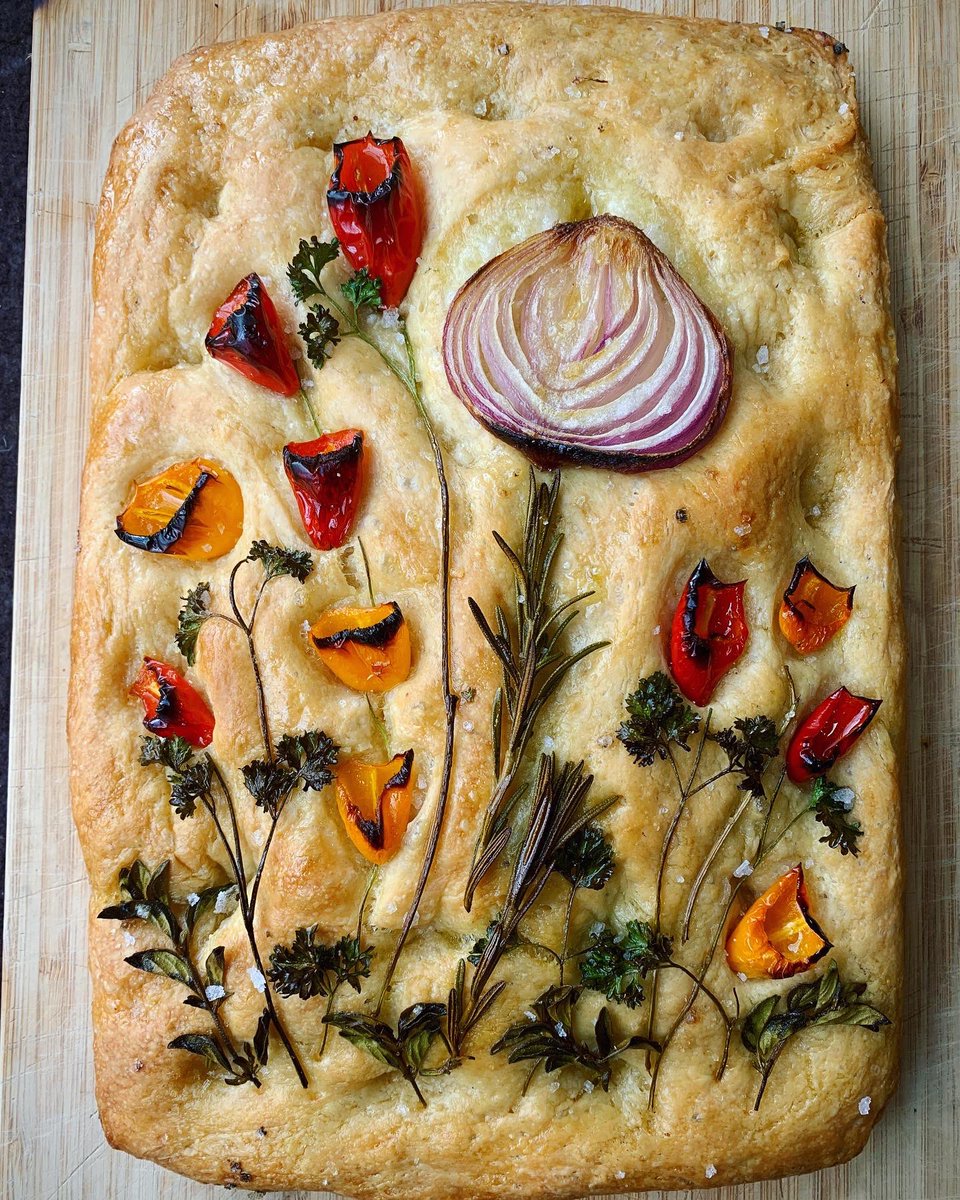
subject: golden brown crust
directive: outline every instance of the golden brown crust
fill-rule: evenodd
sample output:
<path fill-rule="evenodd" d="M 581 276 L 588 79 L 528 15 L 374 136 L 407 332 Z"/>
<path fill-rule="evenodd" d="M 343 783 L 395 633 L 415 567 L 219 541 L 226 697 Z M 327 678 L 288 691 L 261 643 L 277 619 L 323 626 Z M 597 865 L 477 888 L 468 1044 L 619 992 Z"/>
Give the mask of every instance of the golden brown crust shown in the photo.
<path fill-rule="evenodd" d="M 402 136 L 425 180 L 429 229 L 407 314 L 428 401 L 446 451 L 453 495 L 454 684 L 473 691 L 458 725 L 454 782 L 441 850 L 387 1015 L 415 999 L 445 999 L 455 962 L 500 905 L 497 887 L 484 886 L 469 918 L 459 904 L 474 834 L 489 788 L 488 712 L 495 681 L 492 661 L 465 614 L 468 595 L 488 609 L 508 580 L 491 555 L 490 529 L 517 538 L 525 462 L 477 426 L 448 391 L 438 351 L 443 318 L 456 288 L 489 257 L 550 224 L 609 210 L 642 226 L 719 318 L 736 351 L 733 401 L 723 428 L 703 452 L 676 469 L 635 478 L 590 471 L 565 472 L 563 590 L 596 589 L 577 636 L 612 644 L 577 668 L 541 729 L 562 757 L 585 758 L 601 793 L 625 795 L 606 821 L 619 857 L 615 887 L 582 901 L 586 910 L 649 918 L 665 809 L 666 767 L 639 771 L 612 737 L 635 679 L 660 667 L 671 606 L 691 566 L 704 554 L 721 578 L 746 578 L 751 644 L 716 696 L 714 727 L 742 713 L 787 709 L 786 663 L 808 703 L 839 684 L 884 700 L 878 717 L 836 776 L 854 786 L 866 834 L 858 860 L 826 851 L 812 822 L 801 823 L 755 882 L 764 887 L 785 864 L 806 860 L 811 904 L 846 975 L 871 981 L 871 998 L 900 1017 L 900 866 L 897 780 L 903 644 L 895 547 L 895 353 L 889 316 L 884 231 L 846 57 L 826 35 L 643 16 L 616 10 L 508 5 L 426 10 L 316 24 L 183 57 L 115 144 L 97 223 L 92 366 L 94 421 L 83 490 L 70 705 L 73 803 L 97 911 L 113 899 L 118 869 L 138 854 L 152 864 L 173 857 L 180 890 L 197 890 L 223 877 L 223 855 L 203 820 L 177 821 L 158 776 L 137 767 L 139 717 L 125 690 L 144 653 L 175 661 L 176 599 L 204 578 L 220 601 L 233 557 L 198 565 L 142 554 L 118 543 L 111 529 L 133 479 L 201 452 L 220 459 L 242 483 L 246 508 L 244 538 L 306 545 L 278 460 L 281 444 L 308 436 L 298 409 L 208 360 L 201 345 L 213 309 L 248 270 L 264 275 L 288 329 L 297 319 L 283 271 L 301 236 L 330 236 L 323 198 L 332 142 L 373 130 Z M 420 1111 L 407 1084 L 337 1037 L 317 1062 L 322 1000 L 285 1002 L 284 1018 L 306 1057 L 312 1088 L 303 1093 L 277 1047 L 259 1089 L 222 1087 L 189 1056 L 164 1049 L 189 1016 L 172 984 L 129 969 L 122 960 L 148 933 L 90 920 L 98 1103 L 110 1143 L 200 1179 L 266 1188 L 323 1187 L 380 1200 L 571 1196 L 630 1189 L 721 1184 L 814 1169 L 857 1154 L 895 1085 L 898 1033 L 845 1030 L 799 1038 L 754 1115 L 755 1073 L 737 1046 L 722 1084 L 710 1079 L 720 1035 L 709 1008 L 697 1006 L 664 1067 L 658 1109 L 650 1114 L 642 1054 L 619 1066 L 610 1094 L 578 1095 L 579 1081 L 551 1074 L 520 1097 L 524 1069 L 486 1054 L 496 1032 L 551 980 L 551 965 L 527 954 L 505 960 L 510 990 L 463 1068 L 429 1086 L 429 1107 Z M 380 873 L 371 914 L 380 967 L 411 896 L 437 794 L 443 728 L 438 663 L 436 486 L 422 432 L 403 393 L 361 346 L 344 342 L 313 388 L 325 425 L 373 430 L 375 468 L 358 523 L 380 593 L 400 602 L 416 639 L 413 675 L 386 697 L 385 716 L 396 746 L 416 746 L 422 805 L 399 854 Z M 342 555 L 328 553 L 305 585 L 282 580 L 265 601 L 260 645 L 277 732 L 318 726 L 359 754 L 375 745 L 364 702 L 336 685 L 312 657 L 301 627 L 326 605 L 356 596 L 356 575 Z M 331 937 L 349 931 L 367 877 L 325 796 L 296 803 L 284 817 L 264 887 L 259 929 L 267 945 L 316 920 Z M 255 699 L 236 631 L 218 622 L 205 628 L 194 675 L 218 716 L 213 748 L 235 786 L 240 765 L 258 753 Z M 788 654 L 772 614 L 795 562 L 807 551 L 828 577 L 857 584 L 855 615 L 839 638 L 808 660 Z M 685 819 L 671 871 L 689 879 L 733 797 L 732 783 Z M 229 1020 L 251 1031 L 261 1000 L 247 979 L 242 930 L 232 917 L 217 934 L 228 950 Z M 530 935 L 555 938 L 565 893 L 549 886 Z M 730 975 L 719 959 L 709 979 L 730 998 Z M 771 986 L 744 984 L 740 1002 L 752 1006 Z M 245 812 L 244 835 L 254 845 L 264 826 Z M 702 903 L 721 904 L 721 879 Z M 684 993 L 668 986 L 664 1011 Z"/>

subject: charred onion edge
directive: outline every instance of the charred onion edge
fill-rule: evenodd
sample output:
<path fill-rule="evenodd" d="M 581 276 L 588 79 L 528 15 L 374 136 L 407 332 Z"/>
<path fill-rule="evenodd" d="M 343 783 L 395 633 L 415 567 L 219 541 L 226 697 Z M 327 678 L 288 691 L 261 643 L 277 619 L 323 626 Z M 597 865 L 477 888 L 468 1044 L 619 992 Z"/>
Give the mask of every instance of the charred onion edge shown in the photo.
<path fill-rule="evenodd" d="M 153 553 L 166 553 L 184 534 L 187 522 L 196 503 L 201 490 L 210 479 L 215 478 L 211 473 L 201 470 L 196 482 L 168 523 L 158 531 L 148 535 L 134 535 L 126 532 L 122 525 L 122 515 L 117 517 L 116 534 L 121 541 L 134 547 Z"/>
<path fill-rule="evenodd" d="M 607 452 L 565 445 L 546 437 L 522 436 L 502 429 L 475 408 L 472 402 L 462 398 L 449 369 L 446 353 L 442 353 L 444 368 L 450 388 L 477 421 L 498 439 L 522 451 L 543 470 L 568 465 L 612 469 L 628 474 L 675 466 L 687 460 L 716 432 L 726 413 L 732 392 L 733 348 L 712 310 L 701 300 L 663 252 L 644 234 L 652 256 L 666 263 L 703 311 L 719 343 L 721 366 L 719 393 L 711 418 L 693 441 L 683 448 L 668 455 L 634 453 L 625 451 Z M 555 233 L 560 242 L 575 238 L 585 224 L 623 226 L 632 232 L 644 232 L 628 221 L 612 214 L 602 214 L 580 222 L 562 222 L 545 232 Z M 440 347 L 446 346 L 457 297 L 517 247 L 511 247 L 484 264 L 459 287 L 447 312 Z"/>
<path fill-rule="evenodd" d="M 403 147 L 402 140 L 398 137 L 378 139 L 368 130 L 366 137 L 372 140 L 377 147 L 389 146 L 394 155 L 389 174 L 373 191 L 368 192 L 360 190 L 352 191 L 341 186 L 340 174 L 342 169 L 344 149 L 355 142 L 366 138 L 353 139 L 340 143 L 334 143 L 333 150 L 335 165 L 329 181 L 334 185 L 327 190 L 326 197 L 329 204 L 339 205 L 351 201 L 363 207 L 371 207 L 388 197 L 394 190 L 399 188 L 403 181 L 401 162 Z"/>
<path fill-rule="evenodd" d="M 370 626 L 358 628 L 346 628 L 336 633 L 320 637 L 310 635 L 316 649 L 340 649 L 348 642 L 380 648 L 385 647 L 391 643 L 404 623 L 402 612 L 395 600 L 388 603 L 392 610 L 387 616 Z"/>

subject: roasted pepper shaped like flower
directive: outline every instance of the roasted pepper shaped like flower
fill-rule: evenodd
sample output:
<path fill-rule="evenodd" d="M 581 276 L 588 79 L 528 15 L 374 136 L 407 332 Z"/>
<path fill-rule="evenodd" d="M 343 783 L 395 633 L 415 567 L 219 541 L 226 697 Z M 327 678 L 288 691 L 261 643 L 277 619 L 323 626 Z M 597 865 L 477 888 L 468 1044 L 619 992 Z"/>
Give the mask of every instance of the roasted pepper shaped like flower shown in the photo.
<path fill-rule="evenodd" d="M 314 546 L 321 550 L 336 549 L 343 544 L 350 532 L 362 486 L 363 433 L 355 428 L 324 434 L 312 441 L 288 444 L 283 451 L 284 469 L 291 486 L 305 530 Z"/>
<path fill-rule="evenodd" d="M 749 638 L 743 602 L 745 582 L 724 583 L 716 578 L 705 559 L 698 564 L 682 593 L 673 618 L 669 648 L 669 663 L 672 675 L 683 694 L 695 704 L 703 706 L 708 703 L 720 679 L 741 656 Z"/>
<path fill-rule="evenodd" d="M 381 303 L 388 308 L 396 307 L 405 296 L 416 269 L 423 242 L 423 208 L 411 161 L 400 138 L 378 139 L 369 133 L 363 138 L 334 145 L 335 167 L 329 182 L 327 201 L 332 224 L 345 258 L 355 270 L 366 268 L 370 276 L 381 279 Z"/>
<path fill-rule="evenodd" d="M 797 563 L 791 580 L 784 594 L 779 613 L 780 628 L 786 638 L 800 654 L 808 654 L 821 648 L 845 625 L 852 612 L 855 586 L 844 588 L 833 584 L 813 566 L 806 556 Z"/>
<path fill-rule="evenodd" d="M 726 957 L 731 970 L 750 979 L 771 978 L 786 978 L 806 970 L 830 949 L 831 945 L 810 915 L 802 868 L 800 863 L 780 878 L 750 906 L 730 932 L 726 942 Z"/>
<path fill-rule="evenodd" d="M 126 544 L 154 553 L 162 553 L 197 561 L 216 559 L 232 550 L 241 535 L 243 522 L 243 500 L 239 486 L 229 470 L 204 458 L 198 458 L 187 462 L 177 463 L 136 485 L 134 497 L 117 519 L 116 534 Z"/>
<path fill-rule="evenodd" d="M 413 749 L 384 763 L 371 764 L 349 759 L 341 762 L 336 768 L 336 789 L 338 809 L 349 838 L 365 858 L 378 865 L 390 859 L 398 850 L 410 819 L 413 784 Z"/>
<path fill-rule="evenodd" d="M 206 703 L 193 686 L 174 668 L 158 660 L 145 657 L 143 665 L 128 692 L 142 702 L 144 709 L 144 726 L 150 733 L 162 738 L 182 737 L 196 748 L 208 746 L 212 738 L 215 724 L 214 717 Z"/>
<path fill-rule="evenodd" d="M 321 615 L 311 630 L 311 640 L 321 660 L 338 679 L 352 689 L 363 692 L 385 692 L 408 678 L 411 665 L 411 648 L 409 630 L 399 606 L 393 601 L 373 607 L 343 607 L 329 610 Z"/>
<path fill-rule="evenodd" d="M 787 774 L 791 781 L 799 784 L 826 773 L 838 759 L 848 752 L 872 720 L 882 701 L 853 695 L 844 686 L 823 699 L 801 722 L 790 742 L 785 759 Z"/>
<path fill-rule="evenodd" d="M 274 305 L 259 275 L 253 272 L 239 282 L 224 303 L 217 309 L 205 340 L 205 346 L 212 357 L 227 364 L 252 381 L 284 396 L 295 395 L 300 388 L 300 380 L 286 341 L 285 333 Z"/>

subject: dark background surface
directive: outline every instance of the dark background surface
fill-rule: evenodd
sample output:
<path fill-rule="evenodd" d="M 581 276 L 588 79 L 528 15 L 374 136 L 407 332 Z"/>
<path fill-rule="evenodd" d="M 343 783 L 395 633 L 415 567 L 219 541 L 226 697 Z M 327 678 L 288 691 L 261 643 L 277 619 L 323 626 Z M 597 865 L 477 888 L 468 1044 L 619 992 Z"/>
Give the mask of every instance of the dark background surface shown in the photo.
<path fill-rule="evenodd" d="M 0 0 L 0 193 L 0 853 L 5 845 L 7 782 L 7 740 L 9 720 L 10 649 L 16 504 L 17 442 L 20 390 L 22 309 L 24 292 L 24 228 L 25 224 L 32 4 L 27 0 Z M 3 871 L 0 865 L 0 916 L 3 904 Z"/>

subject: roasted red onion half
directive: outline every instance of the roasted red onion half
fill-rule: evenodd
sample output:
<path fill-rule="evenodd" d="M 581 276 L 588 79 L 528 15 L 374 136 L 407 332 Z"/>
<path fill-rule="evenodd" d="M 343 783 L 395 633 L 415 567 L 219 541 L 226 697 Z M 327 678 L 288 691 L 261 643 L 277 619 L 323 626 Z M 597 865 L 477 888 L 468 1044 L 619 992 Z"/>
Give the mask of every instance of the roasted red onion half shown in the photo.
<path fill-rule="evenodd" d="M 540 465 L 575 464 L 635 472 L 675 465 L 690 456 L 716 431 L 730 398 L 732 350 L 718 322 L 668 260 L 638 227 L 619 217 L 604 215 L 574 223 L 562 224 L 530 238 L 487 263 L 460 288 L 451 305 L 444 328 L 443 355 L 450 387 L 476 419 L 496 436 L 519 448 Z"/>

